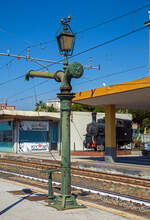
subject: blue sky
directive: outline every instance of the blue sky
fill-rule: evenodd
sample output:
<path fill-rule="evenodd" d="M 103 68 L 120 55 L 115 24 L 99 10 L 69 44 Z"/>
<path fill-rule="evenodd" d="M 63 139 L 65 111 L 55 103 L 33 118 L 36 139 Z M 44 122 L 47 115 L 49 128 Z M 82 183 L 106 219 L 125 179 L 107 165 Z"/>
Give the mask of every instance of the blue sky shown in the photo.
<path fill-rule="evenodd" d="M 118 0 L 108 0 L 104 1 L 96 0 L 91 1 L 89 0 L 59 0 L 55 1 L 47 0 L 1 0 L 0 15 L 0 52 L 5 53 L 8 49 L 13 54 L 17 54 L 26 55 L 26 47 L 31 46 L 31 56 L 57 61 L 63 58 L 59 53 L 55 38 L 55 34 L 60 24 L 60 17 L 67 17 L 69 13 L 72 18 L 70 25 L 74 33 L 104 22 L 108 20 L 122 15 L 133 10 L 140 8 L 150 3 L 148 0 L 128 0 L 124 1 Z M 95 49 L 81 55 L 71 58 L 69 62 L 77 61 L 84 65 L 88 65 L 89 61 L 89 57 L 93 57 L 93 65 L 101 65 L 100 71 L 96 70 L 85 70 L 82 78 L 72 80 L 73 92 L 81 91 L 101 87 L 103 83 L 109 85 L 132 80 L 148 76 L 148 28 L 137 32 L 126 37 Z M 28 82 L 24 81 L 24 77 L 14 80 L 13 79 L 25 75 L 26 72 L 32 69 L 37 70 L 41 67 L 35 63 L 23 60 L 12 59 L 12 57 L 8 57 L 0 56 L 0 103 L 7 99 L 9 105 L 15 105 L 16 109 L 29 110 L 34 109 L 35 103 L 40 100 L 55 99 L 58 92 L 60 84 L 50 79 L 48 80 L 36 78 Z M 148 12 L 150 6 L 146 8 L 130 15 L 82 33 L 76 35 L 74 54 L 78 53 L 115 38 L 144 26 L 144 22 L 148 20 Z M 49 67 L 49 71 L 54 72 L 62 68 L 62 66 L 57 64 Z M 47 44 L 42 44 L 33 48 L 33 45 L 47 41 L 52 41 Z M 134 68 L 136 70 L 127 71 Z M 6 83 L 1 85 L 4 81 Z"/>

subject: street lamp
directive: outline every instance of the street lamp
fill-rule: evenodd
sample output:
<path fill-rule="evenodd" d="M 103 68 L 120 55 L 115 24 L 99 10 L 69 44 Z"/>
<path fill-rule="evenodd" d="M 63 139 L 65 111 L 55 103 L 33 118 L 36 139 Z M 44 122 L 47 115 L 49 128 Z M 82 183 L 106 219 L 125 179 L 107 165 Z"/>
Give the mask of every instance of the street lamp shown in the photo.
<path fill-rule="evenodd" d="M 60 210 L 82 207 L 83 206 L 78 205 L 76 201 L 75 196 L 71 194 L 71 183 L 70 160 L 70 117 L 72 101 L 74 94 L 70 92 L 72 91 L 71 82 L 71 78 L 80 78 L 83 74 L 83 65 L 77 62 L 73 62 L 69 65 L 68 62 L 67 56 L 71 55 L 73 51 L 74 42 L 75 36 L 72 32 L 68 22 L 70 22 L 71 17 L 69 15 L 67 19 L 61 19 L 61 28 L 63 25 L 63 31 L 57 36 L 57 40 L 60 53 L 64 55 L 64 65 L 63 67 L 64 71 L 60 70 L 54 73 L 46 71 L 39 72 L 35 71 L 29 71 L 26 75 L 26 80 L 29 80 L 29 77 L 37 77 L 50 78 L 54 79 L 58 82 L 61 82 L 60 91 L 57 95 L 60 100 L 61 120 L 61 135 L 62 139 L 61 156 L 61 195 L 56 197 L 51 205 L 52 206 Z"/>
<path fill-rule="evenodd" d="M 62 54 L 63 54 L 67 56 L 72 55 L 74 46 L 75 38 L 75 36 L 72 31 L 68 23 L 69 21 L 70 23 L 71 17 L 72 16 L 68 16 L 67 20 L 66 18 L 61 18 L 61 24 L 60 29 L 62 25 L 63 27 L 63 31 L 57 36 L 56 36 L 58 47 L 61 55 Z"/>

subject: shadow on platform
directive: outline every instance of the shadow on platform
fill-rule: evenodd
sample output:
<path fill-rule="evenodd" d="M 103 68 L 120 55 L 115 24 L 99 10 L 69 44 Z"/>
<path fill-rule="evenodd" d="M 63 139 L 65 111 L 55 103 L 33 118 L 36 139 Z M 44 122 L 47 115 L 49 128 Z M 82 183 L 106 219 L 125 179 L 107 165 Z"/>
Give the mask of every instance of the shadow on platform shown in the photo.
<path fill-rule="evenodd" d="M 27 195 L 15 202 L 4 209 L 0 211 L 0 215 L 2 215 L 8 211 L 12 208 L 20 203 L 32 195 L 32 191 L 30 191 L 32 190 L 28 191 L 25 189 L 21 190 L 26 193 L 29 193 L 29 195 Z"/>

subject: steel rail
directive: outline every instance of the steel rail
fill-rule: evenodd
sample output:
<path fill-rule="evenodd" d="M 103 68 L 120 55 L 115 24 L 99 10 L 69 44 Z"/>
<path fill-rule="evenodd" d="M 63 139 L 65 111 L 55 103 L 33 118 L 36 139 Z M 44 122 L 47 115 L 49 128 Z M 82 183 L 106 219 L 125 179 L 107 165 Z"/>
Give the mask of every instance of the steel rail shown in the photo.
<path fill-rule="evenodd" d="M 100 190 L 95 190 L 88 188 L 78 186 L 74 185 L 71 185 L 72 188 L 84 191 L 84 192 L 88 192 L 94 194 L 98 194 L 104 196 L 108 196 L 114 198 L 116 198 L 122 200 L 131 202 L 143 205 L 148 206 L 150 207 L 150 201 L 146 200 L 143 200 L 128 196 L 124 195 L 119 195 L 121 194 L 114 193 L 104 190 L 98 191 Z M 0 169 L 0 173 L 8 174 L 16 176 L 27 179 L 29 179 L 42 182 L 48 183 L 48 180 L 47 180 L 43 178 L 39 178 L 31 176 L 29 176 L 17 173 L 1 170 Z M 62 183 L 58 182 L 53 181 L 53 184 L 58 185 L 62 185 L 60 184 Z"/>
<path fill-rule="evenodd" d="M 150 187 L 150 181 L 149 179 L 139 178 L 127 176 L 117 174 L 113 174 L 100 172 L 93 171 L 81 169 L 76 168 L 72 167 L 71 170 L 72 172 L 72 176 L 77 176 L 90 178 L 102 180 L 115 182 L 118 183 L 122 183 L 137 186 L 146 187 Z M 54 166 L 54 162 L 53 160 L 53 164 L 40 164 L 27 161 L 18 161 L 3 159 L 0 158 L 1 165 L 3 161 L 6 164 L 11 164 L 23 166 L 31 168 L 42 169 L 56 168 L 61 169 L 60 164 L 55 164 Z"/>

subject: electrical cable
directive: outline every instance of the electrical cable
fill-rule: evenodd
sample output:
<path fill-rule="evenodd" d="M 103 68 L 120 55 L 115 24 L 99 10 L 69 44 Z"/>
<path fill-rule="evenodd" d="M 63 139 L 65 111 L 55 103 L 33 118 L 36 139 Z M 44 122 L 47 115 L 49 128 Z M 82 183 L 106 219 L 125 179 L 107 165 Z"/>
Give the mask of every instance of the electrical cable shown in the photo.
<path fill-rule="evenodd" d="M 19 94 L 20 95 L 29 90 L 30 89 L 35 89 L 33 88 L 40 86 L 38 85 L 46 84 L 44 83 L 48 82 L 48 79 L 43 81 L 39 83 L 38 83 L 35 85 L 31 87 L 24 90 L 19 91 L 21 92 L 17 92 L 17 93 L 12 95 L 7 98 L 11 99 L 9 98 L 14 97 Z M 24 78 L 24 75 L 23 76 Z"/>
<path fill-rule="evenodd" d="M 32 96 L 27 96 L 19 99 L 13 100 L 12 99 L 13 104 L 15 102 L 22 101 L 29 98 L 33 98 L 33 94 Z M 50 93 L 53 91 L 53 92 L 56 91 L 57 93 L 57 89 L 53 90 L 50 90 L 40 93 L 37 97 Z"/>
<path fill-rule="evenodd" d="M 35 103 L 38 103 L 37 96 L 36 87 L 34 83 L 34 79 L 33 78 L 33 83 L 34 93 Z M 44 131 L 41 131 L 41 133 L 46 144 L 46 141 L 47 143 L 46 136 L 44 135 Z M 51 156 L 53 159 L 53 160 L 57 161 L 55 157 L 51 151 L 49 149 L 49 152 Z M 38 113 L 39 118 L 40 116 L 39 109 L 37 111 Z M 48 136 L 49 138 L 49 135 Z"/>
<path fill-rule="evenodd" d="M 37 97 L 36 88 L 34 82 L 34 78 L 33 80 L 33 84 L 34 92 L 35 104 L 35 106 L 37 102 L 38 103 Z M 41 131 L 41 133 L 44 139 L 44 140 L 46 144 L 46 138 L 44 134 L 44 131 Z M 39 118 L 40 116 L 39 109 L 37 111 L 38 113 Z M 52 156 L 53 159 L 55 160 L 55 159 L 52 154 L 51 152 L 50 152 Z"/>
<path fill-rule="evenodd" d="M 7 66 L 14 61 L 16 61 L 16 58 L 11 59 L 9 62 L 8 62 L 5 64 L 1 66 L 0 65 L 0 70 L 6 66 Z M 18 55 L 18 56 L 22 54 L 27 48 L 26 48 L 22 50 Z"/>
<path fill-rule="evenodd" d="M 107 41 L 102 43 L 90 48 L 76 54 L 71 56 L 70 58 L 73 58 L 74 57 L 90 51 L 97 48 L 113 42 L 117 40 L 119 40 L 132 34 L 142 30 L 146 28 L 145 26 L 140 28 L 139 28 L 125 34 L 121 35 L 120 36 Z M 47 67 L 49 67 L 53 65 L 54 64 L 51 64 L 47 65 Z M 41 67 L 40 69 L 36 70 L 38 71 L 42 69 Z M 60 62 L 64 60 L 62 60 L 57 61 Z"/>
<path fill-rule="evenodd" d="M 11 82 L 19 79 L 24 77 L 24 73 L 23 75 L 21 75 L 12 79 L 10 79 L 1 83 L 0 82 L 0 86 L 4 85 Z"/>
<path fill-rule="evenodd" d="M 93 79 L 86 79 L 86 82 L 82 82 L 85 83 L 93 81 L 99 80 L 110 77 L 116 75 L 128 72 L 133 71 L 138 69 L 142 69 L 143 68 L 148 67 L 148 65 L 142 65 L 144 66 L 139 66 L 125 70 L 111 73 L 100 77 L 101 78 L 97 77 Z"/>
<path fill-rule="evenodd" d="M 94 29 L 100 26 L 102 26 L 109 23 L 114 21 L 117 20 L 121 19 L 122 18 L 130 15 L 146 8 L 150 6 L 150 4 L 146 4 L 148 5 L 145 5 L 141 7 L 134 10 L 128 12 L 119 16 L 115 17 L 103 22 L 87 28 L 74 33 L 76 34 L 76 35 L 81 33 L 86 32 L 90 30 Z M 52 40 L 42 42 L 35 44 L 30 45 L 30 49 L 32 47 L 42 46 L 44 44 L 48 44 L 56 41 L 56 39 Z"/>
<path fill-rule="evenodd" d="M 150 4 L 146 4 L 148 5 L 144 5 L 144 6 L 128 12 L 119 16 L 112 18 L 103 22 L 90 27 L 79 31 L 74 34 L 78 34 L 89 31 L 90 30 L 97 28 L 97 27 L 102 26 L 109 23 L 120 19 L 127 16 L 137 12 L 146 8 L 150 6 Z"/>
<path fill-rule="evenodd" d="M 54 39 L 52 40 L 46 41 L 35 44 L 31 45 L 30 48 L 37 47 L 39 46 L 42 47 L 42 45 L 49 44 L 53 42 L 56 42 L 56 39 Z"/>
<path fill-rule="evenodd" d="M 145 26 L 140 28 L 139 28 L 135 30 L 133 30 L 130 32 L 124 34 L 112 39 L 102 43 L 90 48 L 80 52 L 70 57 L 70 59 L 76 56 L 78 56 L 85 53 L 97 48 L 113 42 L 117 40 L 121 39 L 130 35 L 146 28 Z M 46 67 L 51 66 L 55 64 L 51 64 L 47 65 L 48 66 Z M 44 68 L 41 68 L 36 71 L 38 71 Z M 57 61 L 60 62 L 64 60 L 59 60 L 61 61 Z"/>
<path fill-rule="evenodd" d="M 150 6 L 150 4 L 146 4 L 148 5 L 145 5 L 141 7 L 136 9 L 123 14 L 119 16 L 115 17 L 103 22 L 87 28 L 79 31 L 74 34 L 78 34 L 89 31 L 90 30 L 94 29 L 100 26 L 102 26 L 109 23 L 122 18 L 130 15 L 146 8 Z M 24 40 L 25 39 L 21 39 L 23 40 L 27 43 L 28 43 L 32 44 L 30 45 L 30 49 L 32 47 L 42 46 L 42 45 L 51 43 L 56 41 L 56 39 L 51 40 L 42 42 L 35 44 L 32 43 L 32 42 Z M 10 34 L 15 36 L 17 36 L 13 34 L 9 32 L 7 32 Z M 6 32 L 8 31 L 3 30 Z"/>
<path fill-rule="evenodd" d="M 88 52 L 97 48 L 111 43 L 115 41 L 119 40 L 132 34 L 145 29 L 147 27 L 145 26 L 143 27 L 141 27 L 137 29 L 133 30 L 132 31 L 119 36 L 112 39 L 99 44 L 87 49 L 80 52 L 76 54 L 71 56 L 70 59 L 72 58 Z"/>
<path fill-rule="evenodd" d="M 25 40 L 21 37 L 17 35 L 7 31 L 3 28 L 0 27 L 0 32 L 2 32 L 7 33 L 7 34 L 16 38 L 18 38 L 22 40 L 27 44 L 31 44 L 32 46 L 33 43 L 27 40 Z"/>
<path fill-rule="evenodd" d="M 108 23 L 122 18 L 123 17 L 127 16 L 133 13 L 137 13 L 136 12 L 144 9 L 150 6 L 150 4 L 148 4 L 144 6 L 137 9 L 131 11 L 119 16 L 108 20 L 101 23 L 85 29 L 80 31 L 76 32 L 76 34 L 82 33 L 95 28 L 102 25 L 108 24 Z M 33 44 L 31 42 L 29 43 L 33 45 L 30 45 L 30 47 L 42 46 L 40 45 L 44 44 L 47 44 L 55 41 L 56 40 L 52 40 L 50 41 L 41 42 L 37 44 Z M 1 28 L 0 30 L 7 33 L 12 35 L 15 36 L 17 36 L 13 34 L 9 32 L 8 32 L 5 30 Z M 13 61 L 15 60 L 13 59 L 8 63 L 6 64 L 1 67 L 0 68 L 0 69 L 4 67 L 5 66 L 6 66 Z M 74 57 L 78 55 L 79 55 L 79 53 L 72 56 L 73 57 Z M 28 48 L 26 47 L 21 53 Z M 64 60 L 62 60 L 57 61 L 60 62 Z M 26 44 L 28 41 L 25 40 Z M 83 51 L 82 51 L 81 54 L 85 52 Z M 43 69 L 44 68 L 40 68 L 39 70 Z M 48 66 L 52 66 L 50 65 L 52 64 L 48 65 Z M 23 38 L 22 40 L 24 40 Z M 91 49 L 92 51 L 92 48 Z"/>
<path fill-rule="evenodd" d="M 150 6 L 150 4 L 146 4 L 148 5 L 144 5 L 144 6 L 128 12 L 119 16 L 115 17 L 103 22 L 90 27 L 79 31 L 74 34 L 79 34 L 85 32 L 86 32 L 93 29 L 103 25 L 107 24 L 111 22 L 122 18 L 126 16 L 130 15 L 146 8 Z M 34 44 L 31 42 L 27 40 L 25 40 L 21 38 L 25 43 L 30 44 L 30 46 L 28 47 L 32 48 L 30 47 L 35 47 L 40 46 L 40 47 L 44 44 L 48 44 L 56 41 L 56 39 L 42 42 L 35 44 Z M 1 28 L 0 27 L 0 31 L 7 33 L 13 36 L 14 37 L 20 38 L 21 37 L 17 35 L 7 31 Z M 25 50 L 27 48 L 26 46 Z"/>
<path fill-rule="evenodd" d="M 14 102 L 18 102 L 23 101 L 30 98 L 33 98 L 35 96 L 31 95 L 33 96 L 28 96 L 18 99 L 11 101 Z M 49 91 L 47 91 L 39 94 L 38 97 L 49 93 L 52 92 L 52 90 Z M 78 83 L 78 85 L 85 84 L 83 83 L 88 83 L 88 82 L 93 80 L 89 80 L 89 81 Z M 129 85 L 126 83 L 121 83 L 123 84 L 119 84 L 119 86 Z M 130 83 L 130 85 L 133 85 L 140 84 L 142 83 Z M 150 84 L 150 82 L 144 82 L 141 84 Z M 113 85 L 108 85 L 111 86 Z M 121 71 L 120 73 L 122 73 Z M 53 92 L 54 91 L 55 91 L 54 89 Z"/>
<path fill-rule="evenodd" d="M 143 26 L 145 27 L 141 27 L 137 29 L 136 29 L 124 34 L 119 36 L 112 39 L 99 44 L 87 49 L 77 53 L 76 54 L 69 57 L 68 58 L 68 59 L 72 59 L 72 58 L 88 52 L 97 48 L 111 43 L 115 41 L 119 40 L 128 36 L 132 34 L 140 31 L 145 29 L 147 27 Z M 48 64 L 47 67 L 50 67 L 51 66 L 55 64 Z M 64 60 L 62 59 L 60 60 L 56 61 L 58 62 L 62 62 Z M 40 68 L 35 71 L 39 71 L 43 69 L 44 68 Z"/>

